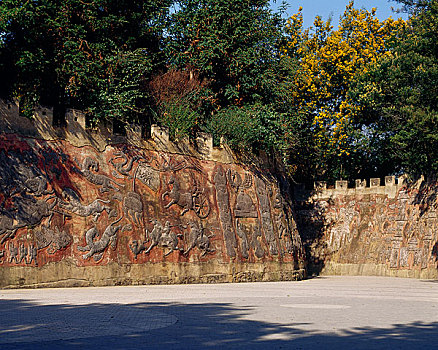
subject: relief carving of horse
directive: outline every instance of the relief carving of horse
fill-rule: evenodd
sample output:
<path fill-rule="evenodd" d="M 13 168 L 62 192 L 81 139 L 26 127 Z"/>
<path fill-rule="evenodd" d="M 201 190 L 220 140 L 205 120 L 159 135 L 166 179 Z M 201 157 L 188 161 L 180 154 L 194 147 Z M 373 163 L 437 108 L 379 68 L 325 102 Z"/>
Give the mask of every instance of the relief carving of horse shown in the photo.
<path fill-rule="evenodd" d="M 209 215 L 210 211 L 210 204 L 207 198 L 204 194 L 204 191 L 199 189 L 199 184 L 194 180 L 191 192 L 182 190 L 179 182 L 173 174 L 169 179 L 168 183 L 171 187 L 170 191 L 165 191 L 162 195 L 162 201 L 167 197 L 171 200 L 163 207 L 167 209 L 175 204 L 182 208 L 180 215 L 183 215 L 190 210 L 192 210 L 201 218 L 205 218 Z"/>

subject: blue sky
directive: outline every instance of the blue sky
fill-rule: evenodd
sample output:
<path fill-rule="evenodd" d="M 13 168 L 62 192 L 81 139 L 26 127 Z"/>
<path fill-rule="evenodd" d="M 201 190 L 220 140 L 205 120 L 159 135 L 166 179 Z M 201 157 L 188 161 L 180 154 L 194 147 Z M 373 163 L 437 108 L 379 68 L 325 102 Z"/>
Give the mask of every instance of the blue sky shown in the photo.
<path fill-rule="evenodd" d="M 289 16 L 297 12 L 299 7 L 302 5 L 303 9 L 304 27 L 306 28 L 312 25 L 316 15 L 320 15 L 325 21 L 330 15 L 332 18 L 333 22 L 332 22 L 335 27 L 337 26 L 339 17 L 344 11 L 350 0 L 285 0 L 288 5 L 287 13 Z M 355 8 L 363 8 L 370 10 L 374 7 L 378 8 L 376 14 L 379 19 L 385 19 L 389 17 L 396 18 L 400 17 L 407 18 L 407 14 L 400 14 L 392 12 L 391 7 L 401 7 L 396 1 L 380 0 L 355 0 Z M 272 7 L 275 9 L 281 4 L 281 0 L 275 2 L 271 0 L 273 3 Z"/>

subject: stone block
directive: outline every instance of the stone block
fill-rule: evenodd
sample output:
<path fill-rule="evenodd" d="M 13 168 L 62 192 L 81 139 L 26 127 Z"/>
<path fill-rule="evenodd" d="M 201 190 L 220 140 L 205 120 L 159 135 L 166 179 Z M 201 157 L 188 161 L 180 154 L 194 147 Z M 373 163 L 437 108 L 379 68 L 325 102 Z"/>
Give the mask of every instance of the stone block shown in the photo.
<path fill-rule="evenodd" d="M 366 188 L 366 180 L 358 179 L 356 179 L 355 182 L 355 188 L 358 189 L 362 189 Z"/>
<path fill-rule="evenodd" d="M 129 141 L 138 142 L 142 139 L 142 126 L 140 125 L 135 124 L 131 124 L 126 127 L 126 134 L 127 138 Z"/>
<path fill-rule="evenodd" d="M 380 185 L 380 178 L 371 178 L 370 181 L 370 186 L 371 188 L 375 187 L 379 187 Z"/>
<path fill-rule="evenodd" d="M 386 176 L 385 179 L 385 186 L 395 186 L 395 176 Z"/>
<path fill-rule="evenodd" d="M 226 145 L 226 140 L 222 135 L 220 138 L 219 146 L 220 148 L 224 148 Z"/>
<path fill-rule="evenodd" d="M 17 132 L 27 136 L 37 137 L 42 139 L 49 138 L 53 138 L 54 136 L 52 125 L 53 115 L 52 109 L 44 107 L 34 107 L 32 118 L 21 117 L 19 114 L 19 105 L 17 101 L 0 100 L 0 129 L 2 132 L 9 133 Z"/>
<path fill-rule="evenodd" d="M 336 181 L 335 184 L 335 189 L 340 190 L 346 190 L 348 187 L 348 181 L 342 180 L 338 181 Z"/>
<path fill-rule="evenodd" d="M 81 111 L 73 109 L 68 109 L 66 113 L 67 130 L 72 133 L 79 131 L 83 132 L 86 128 L 86 120 L 85 115 L 86 114 Z"/>
<path fill-rule="evenodd" d="M 49 137 L 54 132 L 53 125 L 53 109 L 44 107 L 38 107 L 34 109 L 33 118 L 33 126 L 37 132 L 37 134 L 44 138 Z"/>
<path fill-rule="evenodd" d="M 9 117 L 14 118 L 18 118 L 19 116 L 19 106 L 17 102 L 16 101 L 12 101 L 4 100 L 0 99 L 0 117 L 4 118 Z"/>
<path fill-rule="evenodd" d="M 35 120 L 44 124 L 44 125 L 48 125 L 52 126 L 53 124 L 53 108 L 41 107 L 37 107 L 34 112 L 34 116 Z"/>
<path fill-rule="evenodd" d="M 156 124 L 153 124 L 151 127 L 151 136 L 153 140 L 158 141 L 158 140 L 164 143 L 168 143 L 169 141 L 169 129 L 166 127 L 160 126 Z"/>
<path fill-rule="evenodd" d="M 314 189 L 317 190 L 326 190 L 327 188 L 327 182 L 325 181 L 318 181 L 314 182 Z"/>
<path fill-rule="evenodd" d="M 201 154 L 206 156 L 210 156 L 212 152 L 213 148 L 213 138 L 211 134 L 206 133 L 202 132 L 198 132 L 196 135 L 196 145 L 197 151 Z"/>
<path fill-rule="evenodd" d="M 407 184 L 408 176 L 407 174 L 403 174 L 398 177 L 398 184 L 402 186 Z"/>

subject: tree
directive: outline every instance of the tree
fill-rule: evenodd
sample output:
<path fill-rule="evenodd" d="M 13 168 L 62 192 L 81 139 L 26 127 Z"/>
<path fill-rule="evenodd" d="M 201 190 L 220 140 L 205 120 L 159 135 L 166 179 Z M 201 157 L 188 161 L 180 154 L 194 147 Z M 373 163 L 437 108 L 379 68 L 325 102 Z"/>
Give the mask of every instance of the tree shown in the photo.
<path fill-rule="evenodd" d="M 414 174 L 426 174 L 438 171 L 438 12 L 438 1 L 400 1 L 410 7 L 411 17 L 407 28 L 395 43 L 389 55 L 380 59 L 365 72 L 358 77 L 352 90 L 352 98 L 356 100 L 361 109 L 356 122 L 369 128 L 368 135 L 372 135 L 378 147 L 385 152 L 383 162 L 390 164 L 394 171 L 405 171 Z"/>
<path fill-rule="evenodd" d="M 351 0 L 340 20 L 339 28 L 334 31 L 330 20 L 324 22 L 319 16 L 314 20 L 314 27 L 303 31 L 301 10 L 288 21 L 287 26 L 288 40 L 282 51 L 286 56 L 297 59 L 299 63 L 294 79 L 296 83 L 291 90 L 293 98 L 292 104 L 308 116 L 308 132 L 313 138 L 306 143 L 310 149 L 302 155 L 310 155 L 313 159 L 308 162 L 312 168 L 307 170 L 316 178 L 332 179 L 355 174 L 361 171 L 360 166 L 362 159 L 359 143 L 354 140 L 356 131 L 352 124 L 353 118 L 357 111 L 357 107 L 348 94 L 352 82 L 359 73 L 367 70 L 368 65 L 389 53 L 389 43 L 396 29 L 405 25 L 402 20 L 395 21 L 391 19 L 381 21 L 375 16 L 376 8 L 369 12 L 363 9 L 359 10 L 354 8 L 354 2 Z"/>
<path fill-rule="evenodd" d="M 395 10 L 398 12 L 406 12 L 412 14 L 417 14 L 423 10 L 423 9 L 428 7 L 430 3 L 430 0 L 394 0 L 399 3 L 403 4 L 402 8 Z"/>
<path fill-rule="evenodd" d="M 169 39 L 168 46 L 170 62 L 180 69 L 188 69 L 199 74 L 200 80 L 205 79 L 209 81 L 210 94 L 209 98 L 214 109 L 232 105 L 240 106 L 262 100 L 271 85 L 275 83 L 275 75 L 272 69 L 272 62 L 278 59 L 278 47 L 277 43 L 281 38 L 281 28 L 282 20 L 280 14 L 273 13 L 269 8 L 269 1 L 265 0 L 187 0 L 178 2 L 180 9 L 173 14 L 169 30 Z"/>
<path fill-rule="evenodd" d="M 186 72 L 192 79 L 199 80 L 198 89 L 190 93 L 190 104 L 185 97 L 178 107 L 178 100 L 172 99 L 169 107 L 178 115 L 183 114 L 191 125 L 181 125 L 182 129 L 194 131 L 201 130 L 213 133 L 216 141 L 223 135 L 236 150 L 255 151 L 262 149 L 273 154 L 284 153 L 285 128 L 283 114 L 277 110 L 275 101 L 278 91 L 280 64 L 280 44 L 283 39 L 283 21 L 280 13 L 272 13 L 267 0 L 187 0 L 178 2 L 178 10 L 173 14 L 168 28 L 167 57 L 173 69 Z M 160 119 L 165 123 L 170 119 L 163 115 Z"/>
<path fill-rule="evenodd" d="M 5 0 L 0 3 L 0 56 L 2 72 L 7 78 L 3 94 L 19 98 L 21 113 L 29 116 L 33 107 L 39 103 L 52 105 L 61 112 L 67 106 L 86 109 L 93 113 L 96 119 L 132 116 L 143 113 L 145 95 L 141 88 L 142 82 L 156 64 L 161 50 L 162 32 L 162 19 L 166 14 L 170 1 L 114 0 L 36 0 L 32 1 L 16 0 Z"/>

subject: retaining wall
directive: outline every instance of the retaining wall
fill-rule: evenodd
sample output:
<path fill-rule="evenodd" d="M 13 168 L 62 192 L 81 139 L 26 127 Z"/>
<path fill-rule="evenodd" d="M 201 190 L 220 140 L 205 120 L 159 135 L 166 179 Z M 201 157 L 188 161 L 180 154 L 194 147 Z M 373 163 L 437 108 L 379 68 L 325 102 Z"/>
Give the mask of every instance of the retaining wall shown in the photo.
<path fill-rule="evenodd" d="M 123 136 L 112 133 L 112 125 L 100 125 L 97 130 L 86 129 L 85 115 L 78 111 L 68 111 L 66 128 L 52 127 L 52 109 L 36 108 L 33 121 L 19 117 L 17 104 L 0 101 L 0 265 L 0 287 L 87 286 L 130 284 L 292 280 L 304 278 L 304 256 L 300 237 L 296 227 L 290 198 L 276 177 L 261 168 L 238 164 L 226 146 L 214 147 L 211 136 L 200 133 L 193 143 L 186 140 L 170 141 L 166 128 L 155 126 L 150 129 L 151 138 L 144 140 L 142 126 L 130 125 Z"/>
<path fill-rule="evenodd" d="M 299 229 L 306 249 L 309 268 L 314 273 L 347 275 L 374 275 L 425 278 L 438 278 L 438 239 L 437 198 L 438 184 L 434 181 L 426 182 L 423 178 L 414 183 L 408 182 L 406 177 L 400 177 L 397 182 L 395 177 L 387 176 L 384 182 L 384 186 L 380 186 L 380 179 L 370 179 L 368 183 L 364 180 L 356 180 L 356 188 L 348 188 L 348 182 L 338 181 L 334 189 L 327 189 L 326 183 L 316 183 L 313 191 L 307 191 L 302 187 L 298 186 L 295 191 L 295 207 Z"/>

